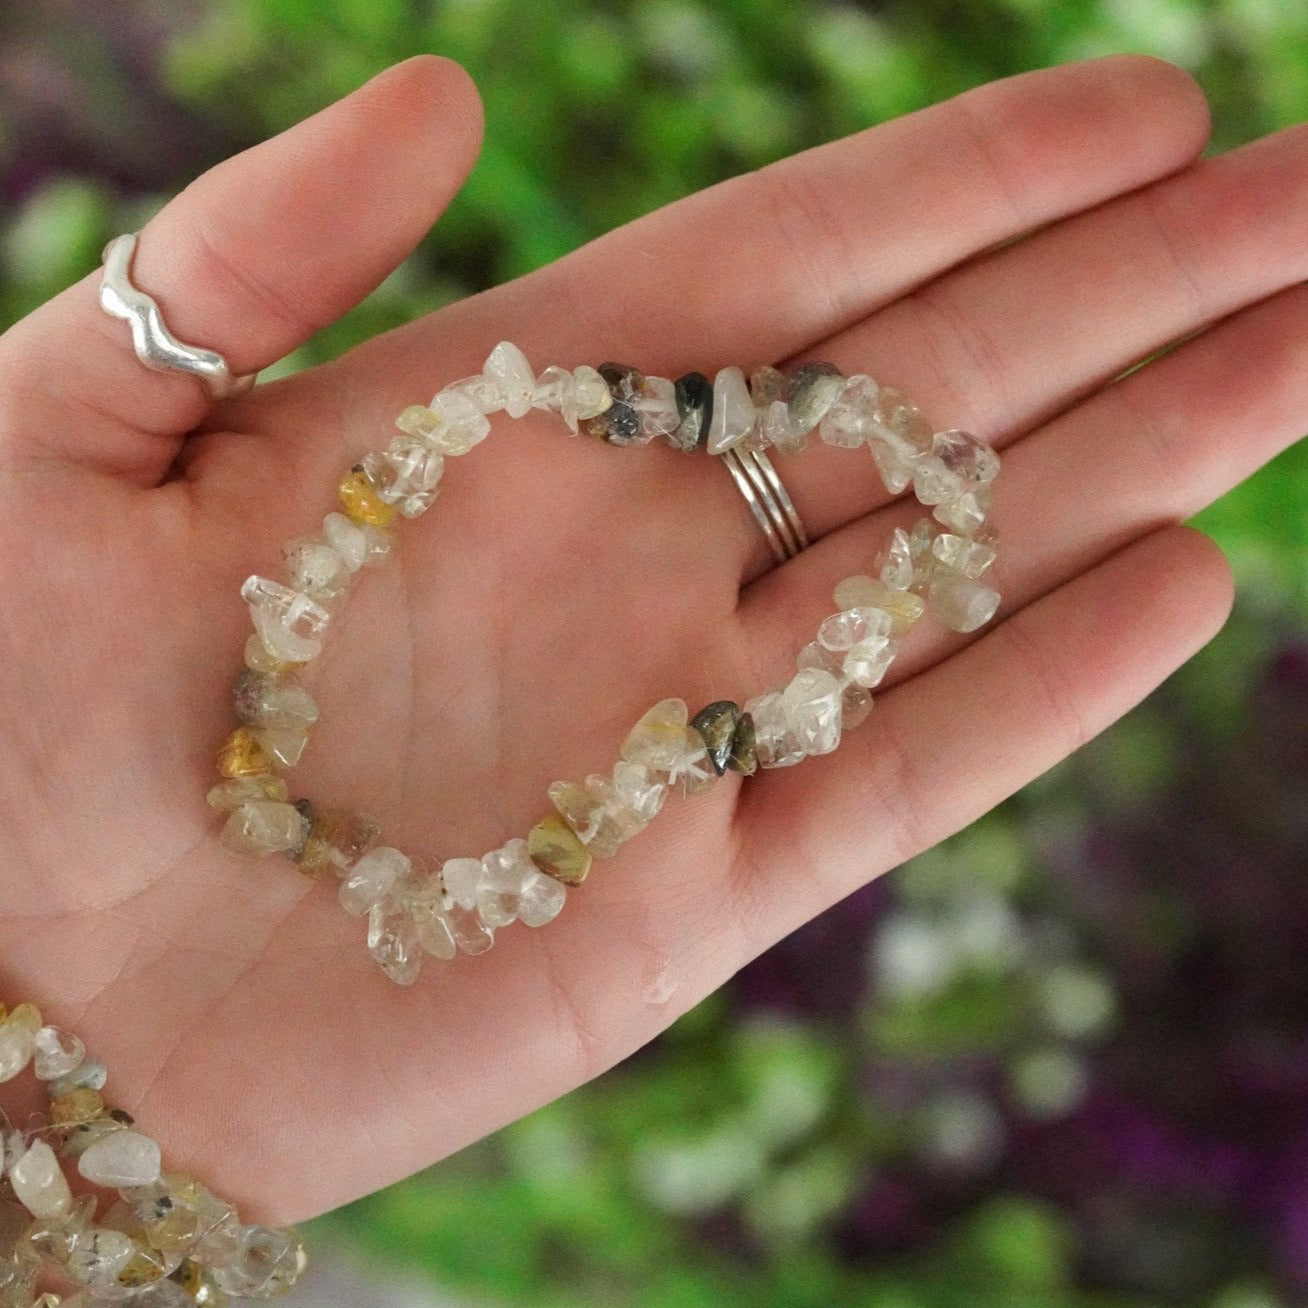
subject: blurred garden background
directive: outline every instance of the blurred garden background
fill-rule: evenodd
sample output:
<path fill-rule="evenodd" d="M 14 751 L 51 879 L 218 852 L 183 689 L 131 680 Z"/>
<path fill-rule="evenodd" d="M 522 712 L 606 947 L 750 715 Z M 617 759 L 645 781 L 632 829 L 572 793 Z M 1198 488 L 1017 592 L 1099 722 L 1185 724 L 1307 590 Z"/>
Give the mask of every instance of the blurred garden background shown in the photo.
<path fill-rule="evenodd" d="M 426 1173 L 314 1223 L 311 1248 L 352 1250 L 477 1303 L 658 1308 L 865 1305 L 869 1308 L 1287 1308 L 1308 1304 L 1308 443 L 1302 443 L 1199 519 L 1233 559 L 1241 596 L 1226 632 L 1143 706 L 1056 771 L 957 837 L 855 895 L 775 948 L 624 1066 Z M 487 101 L 487 143 L 478 167 L 434 237 L 364 305 L 281 367 L 298 368 L 478 288 L 533 268 L 617 223 L 727 175 L 1013 72 L 1115 49 L 1149 51 L 1191 68 L 1213 102 L 1217 149 L 1301 119 L 1308 104 L 1308 6 L 1300 0 L 701 0 L 527 0 L 10 0 L 0 5 L 0 320 L 7 324 L 95 265 L 101 246 L 217 159 L 285 127 L 405 55 L 429 49 L 463 61 Z"/>

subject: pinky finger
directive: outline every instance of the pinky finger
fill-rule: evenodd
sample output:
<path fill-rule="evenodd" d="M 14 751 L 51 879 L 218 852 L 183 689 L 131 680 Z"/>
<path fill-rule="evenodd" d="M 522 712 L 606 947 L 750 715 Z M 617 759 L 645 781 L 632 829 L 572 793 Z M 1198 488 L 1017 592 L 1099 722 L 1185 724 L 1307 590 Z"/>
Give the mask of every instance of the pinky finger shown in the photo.
<path fill-rule="evenodd" d="M 740 857 L 729 898 L 758 950 L 878 874 L 949 836 L 1067 756 L 1128 711 L 1217 633 L 1229 612 L 1233 587 L 1227 562 L 1210 539 L 1186 527 L 1170 527 L 1141 539 L 1015 614 L 979 641 L 880 696 L 869 721 L 846 739 L 837 754 L 759 778 L 743 789 L 737 815 Z M 795 866 L 812 871 L 795 878 Z"/>

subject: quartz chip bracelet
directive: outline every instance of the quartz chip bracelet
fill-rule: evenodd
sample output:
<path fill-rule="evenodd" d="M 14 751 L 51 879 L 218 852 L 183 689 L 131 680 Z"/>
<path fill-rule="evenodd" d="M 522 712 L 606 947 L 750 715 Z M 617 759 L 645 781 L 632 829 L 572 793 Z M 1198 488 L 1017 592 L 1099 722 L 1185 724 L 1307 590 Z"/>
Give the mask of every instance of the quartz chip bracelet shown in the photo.
<path fill-rule="evenodd" d="M 108 1072 L 75 1035 L 46 1023 L 31 1003 L 20 1003 L 10 1012 L 0 1005 L 0 1082 L 8 1082 L 30 1068 L 48 1093 L 47 1110 L 19 1128 L 0 1113 L 3 1136 L 3 1178 L 0 1182 L 0 1307 L 8 1308 L 94 1308 L 112 1304 L 132 1308 L 193 1308 L 197 1305 L 220 1305 L 230 1298 L 266 1299 L 293 1286 L 306 1265 L 303 1244 L 293 1231 L 242 1223 L 234 1207 L 186 1174 L 163 1171 L 159 1145 L 139 1130 L 129 1115 L 108 1105 L 103 1094 Z M 54 1270 L 79 1288 L 72 1294 L 37 1293 L 42 1270 Z M 65 1168 L 96 1188 L 74 1195 Z"/>
<path fill-rule="evenodd" d="M 860 724 L 905 635 L 929 605 L 946 627 L 969 633 L 992 619 L 1001 598 L 984 578 L 995 559 L 995 533 L 986 525 L 1000 459 L 987 445 L 961 430 L 934 431 L 919 409 L 893 387 L 816 362 L 788 374 L 766 366 L 748 378 L 736 367 L 668 380 L 616 364 L 535 372 L 519 348 L 505 341 L 494 348 L 480 374 L 448 384 L 428 405 L 406 408 L 386 449 L 365 454 L 338 480 L 339 509 L 326 514 L 320 530 L 286 542 L 282 578 L 250 576 L 241 588 L 254 624 L 234 691 L 238 726 L 218 753 L 221 779 L 207 795 L 211 806 L 228 814 L 221 843 L 244 854 L 283 854 L 306 873 L 335 877 L 345 912 L 367 920 L 367 949 L 394 982 L 412 984 L 426 955 L 445 960 L 490 949 L 496 931 L 517 921 L 536 928 L 554 919 L 595 858 L 608 858 L 658 814 L 671 788 L 697 794 L 726 773 L 787 766 L 836 749 L 843 731 Z M 424 514 L 441 489 L 447 459 L 464 456 L 489 434 L 491 413 L 518 418 L 534 409 L 557 414 L 571 431 L 617 446 L 639 446 L 660 439 L 685 452 L 801 451 L 811 438 L 852 450 L 866 446 L 887 489 L 896 495 L 909 489 L 932 512 L 909 530 L 896 529 L 866 574 L 844 578 L 834 589 L 835 610 L 799 652 L 790 682 L 743 701 L 719 699 L 693 712 L 677 697 L 659 701 L 633 726 L 610 773 L 549 785 L 550 807 L 530 831 L 481 856 L 449 858 L 432 868 L 381 842 L 379 823 L 366 815 L 290 797 L 284 774 L 298 763 L 319 710 L 296 672 L 317 656 L 336 612 L 359 572 L 386 560 L 396 522 Z"/>

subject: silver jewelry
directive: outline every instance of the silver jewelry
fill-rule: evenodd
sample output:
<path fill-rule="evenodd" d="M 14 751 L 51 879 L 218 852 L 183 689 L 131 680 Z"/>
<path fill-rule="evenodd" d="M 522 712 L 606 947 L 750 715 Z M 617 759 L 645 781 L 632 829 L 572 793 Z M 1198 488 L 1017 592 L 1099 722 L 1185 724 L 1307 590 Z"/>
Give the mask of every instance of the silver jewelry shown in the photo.
<path fill-rule="evenodd" d="M 223 356 L 217 352 L 179 342 L 168 330 L 157 302 L 132 283 L 129 273 L 138 237 L 130 233 L 118 236 L 108 243 L 102 257 L 104 269 L 99 298 L 102 308 L 112 316 L 129 322 L 136 357 L 148 368 L 158 371 L 181 371 L 195 376 L 202 381 L 215 401 L 243 394 L 253 386 L 256 374 L 235 376 Z"/>
<path fill-rule="evenodd" d="M 793 503 L 769 459 L 762 451 L 750 450 L 743 453 L 732 447 L 721 456 L 755 517 L 779 563 L 794 557 L 809 544 L 807 536 Z"/>

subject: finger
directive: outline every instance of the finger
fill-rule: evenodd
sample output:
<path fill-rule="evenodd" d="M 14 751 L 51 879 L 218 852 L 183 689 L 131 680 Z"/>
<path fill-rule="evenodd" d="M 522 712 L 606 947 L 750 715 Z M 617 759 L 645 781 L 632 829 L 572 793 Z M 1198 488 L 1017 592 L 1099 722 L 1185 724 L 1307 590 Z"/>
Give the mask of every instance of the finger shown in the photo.
<path fill-rule="evenodd" d="M 381 407 L 357 415 L 362 422 L 385 422 L 396 397 L 432 390 L 431 360 L 444 358 L 451 368 L 475 369 L 510 322 L 529 358 L 570 365 L 615 357 L 662 374 L 784 359 L 978 251 L 1181 168 L 1202 150 L 1209 126 L 1203 96 L 1186 73 L 1155 60 L 1126 55 L 1013 77 L 736 178 L 637 220 L 522 280 L 457 305 L 390 337 L 383 348 L 396 384 Z M 363 348 L 354 373 L 377 376 L 380 350 Z"/>
<path fill-rule="evenodd" d="M 468 172 L 479 142 L 481 110 L 468 76 L 450 61 L 424 55 L 400 64 L 306 121 L 208 171 L 162 210 L 140 234 L 133 270 L 135 284 L 158 300 L 168 327 L 180 341 L 219 351 L 237 375 L 267 367 L 357 302 L 396 266 L 423 236 Z M 0 364 L 9 380 L 9 405 L 0 422 L 0 456 L 53 458 L 87 464 L 149 486 L 163 477 L 183 436 L 211 407 L 202 384 L 184 374 L 148 372 L 133 356 L 128 327 L 98 308 L 99 272 L 95 272 L 0 337 Z"/>
<path fill-rule="evenodd" d="M 1230 608 L 1231 580 L 1225 561 L 1210 540 L 1186 528 L 1170 528 L 1149 536 L 1022 610 L 956 656 L 880 696 L 869 720 L 844 740 L 836 754 L 760 778 L 743 788 L 737 815 L 740 851 L 727 912 L 749 926 L 743 951 L 750 957 L 883 870 L 939 842 L 1051 767 L 1129 710 L 1217 632 Z M 736 968 L 747 959 L 726 960 Z"/>
<path fill-rule="evenodd" d="M 1163 524 L 1193 516 L 1299 438 L 1308 427 L 1308 287 L 1296 286 L 1231 318 L 1110 387 L 1018 442 L 1005 456 L 993 520 L 1000 533 L 1000 555 L 992 579 L 1003 595 L 1002 613 L 1017 610 Z M 780 677 L 789 671 L 788 659 L 832 607 L 832 586 L 842 577 L 868 572 L 894 525 L 906 525 L 926 511 L 912 501 L 889 512 L 873 513 L 834 532 L 786 566 L 763 576 L 746 591 L 738 614 L 748 647 Z M 910 643 L 890 674 L 892 681 L 909 676 L 963 641 L 943 638 Z"/>
<path fill-rule="evenodd" d="M 1015 432 L 1025 431 L 1168 344 L 1308 277 L 1308 128 L 1283 131 L 1039 232 L 1027 240 L 970 263 L 888 306 L 873 318 L 819 348 L 847 372 L 866 371 L 912 395 L 937 428 L 964 426 L 1003 447 Z M 799 507 L 811 537 L 817 537 L 887 501 L 871 459 L 813 441 L 801 458 L 784 460 L 787 488 Z M 745 540 L 757 560 L 757 542 Z"/>

